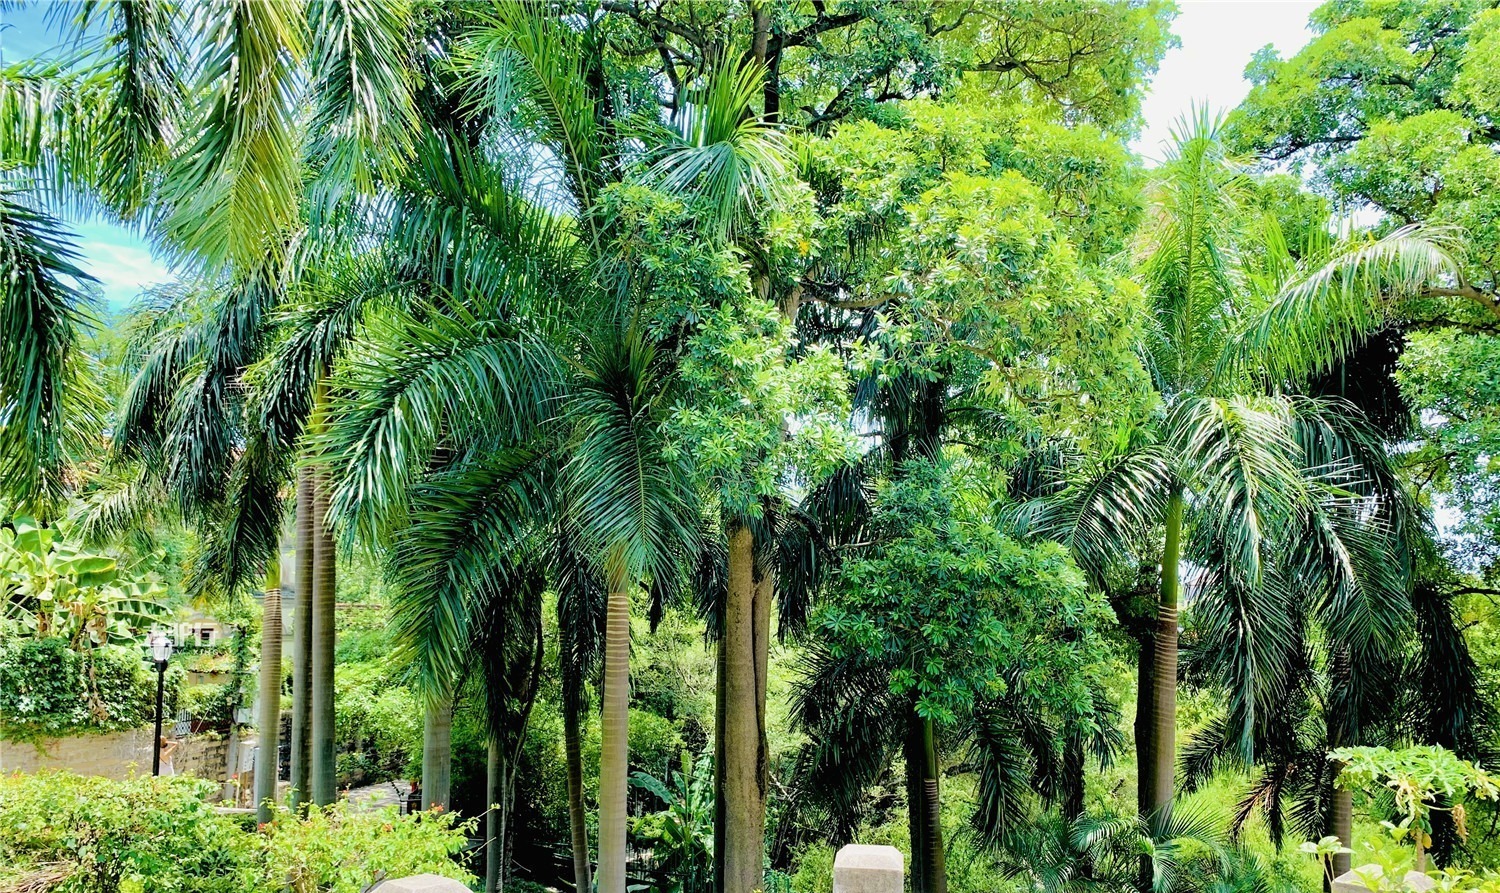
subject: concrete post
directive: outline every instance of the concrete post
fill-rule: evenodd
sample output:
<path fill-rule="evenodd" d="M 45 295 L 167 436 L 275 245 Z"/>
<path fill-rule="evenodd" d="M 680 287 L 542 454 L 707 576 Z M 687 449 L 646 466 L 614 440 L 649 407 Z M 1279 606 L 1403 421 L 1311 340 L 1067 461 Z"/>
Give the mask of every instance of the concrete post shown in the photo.
<path fill-rule="evenodd" d="M 840 849 L 836 856 L 834 866 L 833 893 L 903 893 L 903 856 L 895 847 L 850 844 Z"/>

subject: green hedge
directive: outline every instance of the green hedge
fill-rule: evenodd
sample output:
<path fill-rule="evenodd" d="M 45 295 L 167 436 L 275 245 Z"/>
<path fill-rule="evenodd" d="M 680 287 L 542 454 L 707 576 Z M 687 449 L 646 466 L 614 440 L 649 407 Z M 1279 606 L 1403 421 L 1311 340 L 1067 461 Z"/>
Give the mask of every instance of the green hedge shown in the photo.
<path fill-rule="evenodd" d="M 135 728 L 154 720 L 155 678 L 139 651 L 113 644 L 76 652 L 61 638 L 18 638 L 0 645 L 0 738 L 12 741 L 33 741 L 85 733 Z M 168 705 L 174 704 L 180 672 L 173 669 L 168 673 Z"/>

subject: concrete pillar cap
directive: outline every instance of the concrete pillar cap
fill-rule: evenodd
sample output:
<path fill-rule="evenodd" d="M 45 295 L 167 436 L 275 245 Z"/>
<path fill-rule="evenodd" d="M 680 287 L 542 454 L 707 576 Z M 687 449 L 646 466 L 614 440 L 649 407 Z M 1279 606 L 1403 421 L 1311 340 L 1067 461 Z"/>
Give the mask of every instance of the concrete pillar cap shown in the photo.
<path fill-rule="evenodd" d="M 470 893 L 469 888 L 464 884 L 456 880 L 438 875 L 428 873 L 395 879 L 388 879 L 375 886 L 370 893 Z"/>
<path fill-rule="evenodd" d="M 898 849 L 888 846 L 850 844 L 840 849 L 835 857 L 833 887 L 834 893 L 903 893 L 903 857 Z"/>

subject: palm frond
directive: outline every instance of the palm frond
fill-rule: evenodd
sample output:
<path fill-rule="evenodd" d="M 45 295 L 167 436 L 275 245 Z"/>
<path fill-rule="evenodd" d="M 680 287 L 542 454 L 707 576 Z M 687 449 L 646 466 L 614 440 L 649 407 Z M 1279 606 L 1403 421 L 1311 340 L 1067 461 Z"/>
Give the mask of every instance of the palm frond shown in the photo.
<path fill-rule="evenodd" d="M 391 623 L 398 659 L 411 664 L 419 690 L 427 697 L 440 701 L 449 696 L 460 678 L 471 633 L 471 600 L 476 593 L 489 592 L 496 584 L 494 574 L 516 550 L 539 516 L 546 517 L 547 484 L 540 476 L 544 466 L 535 450 L 522 446 L 490 450 L 432 474 L 413 486 L 408 520 L 390 540 L 394 543 L 389 566 L 396 589 L 391 601 Z"/>
<path fill-rule="evenodd" d="M 72 26 L 75 34 L 83 40 L 87 76 L 100 84 L 107 96 L 107 104 L 92 127 L 96 135 L 89 146 L 96 154 L 89 175 L 81 180 L 101 192 L 111 209 L 128 220 L 147 208 L 150 193 L 177 137 L 181 113 L 188 95 L 179 73 L 184 69 L 183 47 L 188 44 L 179 32 L 181 6 L 172 0 L 114 3 L 89 0 L 80 4 Z"/>
<path fill-rule="evenodd" d="M 1013 523 L 1019 535 L 1054 541 L 1068 548 L 1077 563 L 1097 586 L 1103 586 L 1111 568 L 1128 559 L 1135 543 L 1155 527 L 1164 515 L 1172 473 L 1160 449 L 1149 446 L 1090 465 L 1060 492 L 1019 504 L 1013 514 Z"/>
<path fill-rule="evenodd" d="M 420 126 L 414 102 L 413 49 L 417 45 L 412 4 L 406 0 L 313 0 L 306 9 L 311 35 L 310 65 L 312 73 L 311 95 L 315 104 L 309 128 L 312 140 L 308 151 L 319 173 L 312 187 L 314 218 L 325 218 L 350 195 L 372 193 L 377 179 L 395 179 L 412 156 L 414 138 Z"/>
<path fill-rule="evenodd" d="M 245 376 L 256 384 L 253 410 L 266 434 L 283 449 L 291 449 L 301 434 L 311 412 L 315 385 L 333 369 L 336 360 L 356 337 L 360 321 L 370 309 L 380 307 L 403 287 L 392 275 L 386 253 L 377 251 L 354 256 L 345 252 L 319 265 L 315 273 L 302 277 L 296 296 L 273 315 L 272 324 L 279 335 L 274 349 Z"/>
<path fill-rule="evenodd" d="M 220 0 L 197 5 L 188 27 L 203 37 L 193 94 L 203 98 L 189 130 L 192 140 L 174 160 L 161 183 L 167 210 L 161 224 L 168 247 L 188 253 L 213 269 L 230 264 L 245 270 L 265 265 L 267 257 L 283 254 L 285 238 L 298 217 L 301 187 L 296 118 L 298 110 L 298 67 L 306 52 L 306 22 L 300 5 L 292 0 Z"/>
<path fill-rule="evenodd" d="M 739 59 L 726 52 L 717 66 L 711 69 L 701 89 L 678 110 L 676 124 L 645 180 L 670 193 L 700 197 L 714 212 L 706 228 L 723 238 L 743 227 L 748 217 L 783 191 L 789 172 L 788 150 L 779 130 L 754 113 L 753 108 L 763 89 L 766 75 L 763 65 Z"/>
<path fill-rule="evenodd" d="M 558 378 L 555 359 L 547 345 L 495 318 L 478 318 L 462 307 L 450 307 L 447 316 L 392 307 L 372 317 L 364 333 L 329 380 L 332 393 L 343 394 L 325 432 L 312 447 L 334 466 L 336 482 L 330 512 L 365 542 L 378 542 L 391 524 L 399 522 L 409 488 L 442 438 L 464 443 L 499 435 L 512 442 L 523 442 L 549 413 Z"/>
<path fill-rule="evenodd" d="M 1219 363 L 1221 369 L 1251 366 L 1267 370 L 1275 379 L 1297 381 L 1324 370 L 1353 350 L 1360 341 L 1387 323 L 1400 300 L 1420 296 L 1426 288 L 1462 281 L 1455 255 L 1460 248 L 1456 233 L 1443 227 L 1417 224 L 1406 226 L 1378 239 L 1359 237 L 1338 244 L 1320 264 L 1291 278 L 1231 343 Z"/>
<path fill-rule="evenodd" d="M 1235 293 L 1233 278 L 1236 212 L 1244 182 L 1244 171 L 1229 158 L 1220 137 L 1219 123 L 1204 107 L 1178 125 L 1174 152 L 1158 169 L 1150 185 L 1151 209 L 1137 246 L 1142 280 L 1156 307 L 1155 331 L 1160 335 L 1148 342 L 1149 367 L 1156 373 L 1160 390 L 1170 392 L 1206 379 L 1212 371 L 1221 334 L 1232 324 Z"/>
<path fill-rule="evenodd" d="M 459 52 L 458 73 L 480 103 L 501 117 L 515 119 L 538 138 L 561 164 L 571 196 L 586 219 L 590 218 L 608 154 L 597 97 L 588 84 L 587 55 L 581 37 L 561 20 L 532 3 L 509 0 L 496 5 L 489 21 L 477 28 Z"/>
<path fill-rule="evenodd" d="M 168 434 L 164 449 L 169 465 L 169 478 L 180 502 L 183 516 L 190 516 L 200 508 L 222 501 L 227 486 L 238 438 L 243 436 L 244 371 L 257 354 L 265 336 L 264 318 L 282 294 L 270 271 L 261 266 L 224 289 L 208 320 L 202 348 L 172 395 L 168 418 Z"/>
<path fill-rule="evenodd" d="M 988 844 L 1001 845 L 1008 841 L 1031 816 L 1030 802 L 1035 776 L 1042 765 L 1052 761 L 1054 755 L 1049 754 L 1039 758 L 1036 747 L 1029 747 L 1018 720 L 1029 705 L 1007 704 L 977 712 L 973 724 L 968 761 L 979 768 L 978 804 L 972 819 L 975 829 Z"/>
<path fill-rule="evenodd" d="M 564 472 L 572 498 L 573 519 L 593 554 L 601 556 L 608 574 L 623 581 L 646 581 L 674 573 L 674 555 L 695 550 L 699 513 L 684 457 L 669 455 L 664 438 L 664 421 L 670 398 L 660 363 L 664 360 L 636 329 L 629 329 L 594 343 L 579 371 L 563 408 L 575 436 Z"/>
<path fill-rule="evenodd" d="M 77 265 L 74 246 L 57 221 L 30 207 L 16 189 L 0 186 L 0 491 L 31 511 L 44 511 L 58 504 L 66 491 L 68 466 L 83 453 L 102 421 L 102 398 L 88 376 L 88 359 L 77 347 L 78 332 L 90 317 L 80 288 L 91 280 Z"/>
<path fill-rule="evenodd" d="M 836 845 L 850 841 L 859 827 L 865 792 L 887 767 L 894 754 L 905 724 L 889 720 L 904 713 L 891 696 L 887 669 L 859 659 L 836 658 L 824 648 L 815 646 L 805 654 L 803 672 L 793 691 L 793 722 L 808 734 L 808 741 L 799 752 L 794 772 L 803 797 L 830 817 L 825 836 Z"/>
<path fill-rule="evenodd" d="M 1294 607 L 1296 601 L 1278 573 L 1268 571 L 1254 581 L 1247 579 L 1238 563 L 1237 551 L 1215 535 L 1196 535 L 1186 558 L 1203 571 L 1191 593 L 1192 618 L 1201 638 L 1195 645 L 1193 659 L 1209 677 L 1222 682 L 1227 692 L 1226 719 L 1240 758 L 1248 762 L 1254 759 L 1255 732 L 1269 711 L 1273 711 L 1287 690 L 1289 669 L 1301 644 Z"/>
<path fill-rule="evenodd" d="M 1292 434 L 1291 413 L 1287 404 L 1275 398 L 1196 398 L 1180 400 L 1168 422 L 1166 440 L 1190 477 L 1197 527 L 1207 525 L 1247 587 L 1259 586 L 1274 532 L 1293 518 L 1297 509 L 1306 502 L 1306 485 Z"/>
<path fill-rule="evenodd" d="M 268 561 L 278 559 L 284 506 L 282 491 L 291 471 L 291 456 L 268 439 L 263 430 L 255 430 L 237 454 L 231 469 L 223 501 L 210 509 L 200 527 L 203 542 L 185 578 L 185 590 L 197 599 L 227 598 L 256 581 Z"/>
<path fill-rule="evenodd" d="M 82 538 L 88 543 L 100 543 L 117 540 L 158 521 L 160 510 L 174 506 L 172 495 L 167 491 L 162 462 L 148 459 L 107 468 L 93 479 L 82 493 L 72 517 Z"/>
<path fill-rule="evenodd" d="M 541 319 L 558 313 L 550 301 L 524 303 L 521 296 L 571 294 L 587 288 L 579 276 L 578 242 L 572 220 L 531 197 L 524 181 L 525 175 L 468 148 L 456 134 L 433 132 L 417 143 L 414 165 L 395 196 L 387 236 L 395 262 L 412 265 L 410 273 L 450 292 L 455 300 L 523 304 L 530 315 Z"/>

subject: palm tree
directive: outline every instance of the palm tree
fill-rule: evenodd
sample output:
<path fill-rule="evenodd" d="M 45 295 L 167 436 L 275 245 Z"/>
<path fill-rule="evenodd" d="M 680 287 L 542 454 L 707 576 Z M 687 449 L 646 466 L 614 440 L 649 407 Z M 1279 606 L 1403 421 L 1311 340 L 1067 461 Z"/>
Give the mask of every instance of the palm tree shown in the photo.
<path fill-rule="evenodd" d="M 406 6 L 369 17 L 336 2 L 314 5 L 315 42 L 309 58 L 307 22 L 298 4 L 277 2 L 180 9 L 170 4 L 104 3 L 84 5 L 73 24 L 88 49 L 77 62 L 7 72 L 6 153 L 58 174 L 64 187 L 126 220 L 149 220 L 152 235 L 185 265 L 236 282 L 236 299 L 223 306 L 218 330 L 209 332 L 193 382 L 176 403 L 179 430 L 193 433 L 190 450 L 167 453 L 175 488 L 188 502 L 203 505 L 230 500 L 233 536 L 219 539 L 216 561 L 259 563 L 277 525 L 275 490 L 287 465 L 274 444 L 255 437 L 245 452 L 259 457 L 231 494 L 224 491 L 233 443 L 221 421 L 227 390 L 257 353 L 263 316 L 278 299 L 277 278 L 298 220 L 302 189 L 301 152 L 294 124 L 307 94 L 297 88 L 313 80 L 318 86 L 313 136 L 325 185 L 341 173 L 364 187 L 366 179 L 330 160 L 357 156 L 381 163 L 400 156 L 402 147 L 375 146 L 371 134 L 402 131 L 384 124 L 409 119 L 410 86 L 405 65 L 410 19 Z M 50 324 L 36 331 L 53 338 L 52 357 L 35 357 L 45 374 L 66 357 L 67 327 Z M 47 409 L 32 385 L 16 393 L 30 418 Z M 311 635 L 303 634 L 296 663 L 305 677 Z M 327 696 L 321 732 L 331 734 Z M 312 576 L 326 584 L 333 578 L 327 571 Z M 64 443 L 54 430 L 52 453 Z M 17 425 L 6 430 L 17 437 L 27 431 Z M 297 747 L 299 775 L 307 762 Z M 199 78 L 190 90 L 184 71 Z M 303 579 L 304 605 L 311 589 Z M 320 662 L 331 672 L 331 654 Z M 174 145 L 173 133 L 189 134 Z M 151 426 L 149 415 L 134 420 Z"/>
<path fill-rule="evenodd" d="M 601 728 L 599 882 L 600 893 L 624 893 L 629 697 L 630 601 L 646 581 L 672 576 L 678 549 L 691 551 L 697 535 L 695 497 L 684 461 L 668 459 L 662 432 L 672 396 L 662 383 L 662 360 L 636 330 L 603 334 L 576 375 L 564 412 L 576 434 L 563 473 L 583 540 L 601 560 L 606 596 Z"/>
<path fill-rule="evenodd" d="M 763 887 L 766 800 L 769 791 L 766 698 L 774 577 L 770 564 L 755 557 L 768 551 L 765 525 L 757 524 L 752 509 L 765 513 L 767 506 L 725 505 L 723 522 L 727 540 L 727 589 L 717 625 L 718 666 L 715 741 L 715 884 L 721 890 L 750 891 Z M 763 60 L 740 62 L 727 53 L 700 90 L 674 96 L 675 130 L 646 178 L 667 192 L 695 196 L 710 212 L 702 225 L 710 241 L 734 240 L 753 261 L 751 265 L 751 292 L 757 298 L 770 299 L 771 275 L 757 217 L 760 209 L 781 194 L 790 166 L 780 131 L 752 110 L 761 99 L 766 76 Z"/>
<path fill-rule="evenodd" d="M 1409 257 L 1432 258 L 1432 244 L 1398 233 L 1378 252 L 1360 253 L 1360 275 L 1332 275 L 1314 263 L 1291 260 L 1273 225 L 1249 227 L 1239 205 L 1246 177 L 1224 154 L 1215 123 L 1205 115 L 1183 126 L 1175 152 L 1157 173 L 1137 252 L 1141 278 L 1155 307 L 1154 325 L 1141 351 L 1161 406 L 1127 450 L 1088 462 L 1065 492 L 1032 505 L 1027 522 L 1035 533 L 1065 543 L 1096 580 L 1104 580 L 1113 568 L 1156 565 L 1161 569 L 1149 661 L 1143 660 L 1148 720 L 1137 739 L 1142 816 L 1156 822 L 1170 810 L 1175 786 L 1175 730 L 1179 611 L 1182 605 L 1184 564 L 1202 569 L 1193 589 L 1194 611 L 1217 622 L 1227 649 L 1217 675 L 1230 688 L 1230 714 L 1242 749 L 1250 751 L 1257 716 L 1274 702 L 1291 641 L 1284 572 L 1277 563 L 1299 532 L 1315 537 L 1296 568 L 1369 605 L 1400 597 L 1402 564 L 1356 547 L 1357 530 L 1338 522 L 1333 506 L 1363 494 L 1389 507 L 1392 491 L 1372 492 L 1358 483 L 1368 475 L 1385 482 L 1384 457 L 1348 403 L 1291 394 L 1294 379 L 1339 356 L 1350 336 L 1348 328 L 1317 324 L 1329 316 L 1306 315 L 1289 331 L 1276 328 L 1312 292 L 1332 306 L 1358 306 L 1372 287 L 1414 288 L 1435 266 L 1414 268 Z M 1339 245 L 1321 256 L 1348 270 L 1352 254 Z M 1355 566 L 1340 565 L 1339 556 L 1353 557 Z"/>
<path fill-rule="evenodd" d="M 261 631 L 262 643 L 260 658 L 258 701 L 260 712 L 258 719 L 260 765 L 254 779 L 257 822 L 263 824 L 270 821 L 274 814 L 278 773 L 276 769 L 276 755 L 279 749 L 281 709 L 280 702 L 282 667 L 282 615 L 280 559 L 279 553 L 267 563 Z"/>

